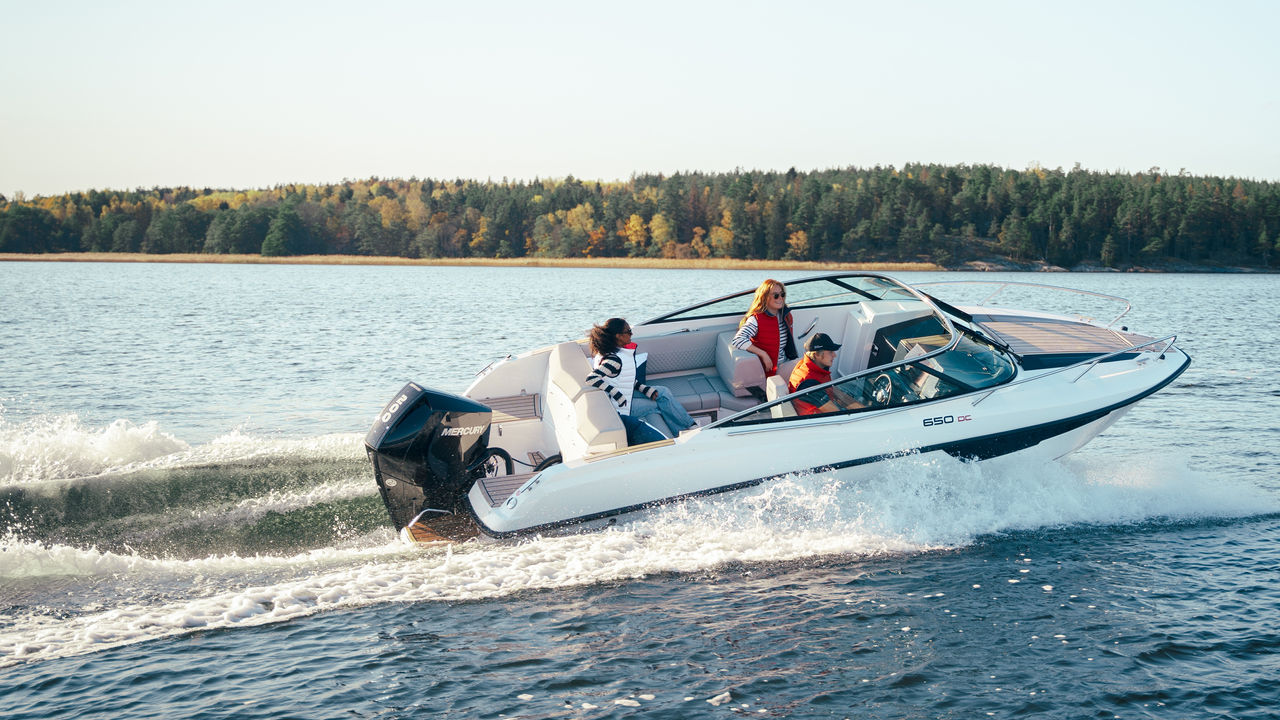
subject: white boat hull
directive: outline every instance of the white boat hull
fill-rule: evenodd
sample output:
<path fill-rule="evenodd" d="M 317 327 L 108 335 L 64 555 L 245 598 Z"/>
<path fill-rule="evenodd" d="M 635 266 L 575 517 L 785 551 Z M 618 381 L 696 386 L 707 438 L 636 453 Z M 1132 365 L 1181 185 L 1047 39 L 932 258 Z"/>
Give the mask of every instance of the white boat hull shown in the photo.
<path fill-rule="evenodd" d="M 928 404 L 833 418 L 816 417 L 791 423 L 785 427 L 711 428 L 682 437 L 669 446 L 552 466 L 530 480 L 499 507 L 490 507 L 477 485 L 469 494 L 470 507 L 482 531 L 496 537 L 552 531 L 563 527 L 614 521 L 649 508 L 687 498 L 735 491 L 793 473 L 822 472 L 849 483 L 876 471 L 875 463 L 909 454 L 943 453 L 970 461 L 1015 455 L 1051 461 L 1082 447 L 1121 417 L 1132 404 L 1163 387 L 1184 370 L 1190 359 L 1176 349 L 1161 359 L 1132 360 L 1103 364 L 1073 383 L 1074 374 L 1058 373 L 1064 377 L 952 398 Z M 1029 408 L 1047 408 L 1038 419 Z M 1063 394 L 1070 394 L 1071 402 L 1061 402 Z"/>

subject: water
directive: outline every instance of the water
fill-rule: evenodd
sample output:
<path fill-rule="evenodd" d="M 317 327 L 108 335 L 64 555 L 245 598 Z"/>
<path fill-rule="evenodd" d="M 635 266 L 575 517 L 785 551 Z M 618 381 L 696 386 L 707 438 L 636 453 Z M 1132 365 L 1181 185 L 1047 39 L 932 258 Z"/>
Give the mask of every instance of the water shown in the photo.
<path fill-rule="evenodd" d="M 0 716 L 7 718 L 795 717 L 960 718 L 989 717 L 1270 718 L 1277 703 L 1280 501 L 1277 364 L 1268 359 L 1280 286 L 1273 276 L 1169 275 L 999 275 L 1122 295 L 1136 305 L 1123 322 L 1138 333 L 1176 332 L 1195 362 L 1178 382 L 1139 406 L 1082 452 L 1049 467 L 902 458 L 874 481 L 850 488 L 821 475 L 793 477 L 736 497 L 687 503 L 627 526 L 596 534 L 420 550 L 395 543 L 359 443 L 375 412 L 409 378 L 459 392 L 491 357 L 575 337 L 608 314 L 636 320 L 758 282 L 757 272 L 483 268 L 234 266 L 0 263 Z M 903 274 L 908 280 L 957 279 L 956 275 Z"/>

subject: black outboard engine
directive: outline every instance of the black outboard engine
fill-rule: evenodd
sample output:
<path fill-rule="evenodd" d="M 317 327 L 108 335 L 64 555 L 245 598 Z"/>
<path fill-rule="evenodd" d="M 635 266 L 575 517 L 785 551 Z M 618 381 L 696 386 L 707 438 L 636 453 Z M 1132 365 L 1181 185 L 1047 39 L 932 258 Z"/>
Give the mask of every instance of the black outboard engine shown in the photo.
<path fill-rule="evenodd" d="M 366 437 L 365 443 L 382 497 L 398 532 L 421 515 L 419 522 L 443 537 L 474 535 L 474 526 L 465 504 L 476 471 L 491 455 L 488 445 L 492 409 L 472 400 L 408 383 L 383 410 Z"/>

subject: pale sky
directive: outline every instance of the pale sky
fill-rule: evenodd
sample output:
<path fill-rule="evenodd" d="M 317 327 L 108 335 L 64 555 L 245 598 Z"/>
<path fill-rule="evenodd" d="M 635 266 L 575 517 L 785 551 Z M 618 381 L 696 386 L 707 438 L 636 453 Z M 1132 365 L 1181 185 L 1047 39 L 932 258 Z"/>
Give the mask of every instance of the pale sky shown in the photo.
<path fill-rule="evenodd" d="M 565 177 L 614 181 L 645 172 L 814 169 L 927 162 L 1057 167 L 1136 172 L 1152 168 L 1280 181 L 1280 2 L 1184 0 L 877 2 L 520 1 L 498 2 L 384 0 L 212 2 L 0 0 L 0 192 L 8 196 L 177 185 L 241 189 L 378 177 L 498 180 Z"/>

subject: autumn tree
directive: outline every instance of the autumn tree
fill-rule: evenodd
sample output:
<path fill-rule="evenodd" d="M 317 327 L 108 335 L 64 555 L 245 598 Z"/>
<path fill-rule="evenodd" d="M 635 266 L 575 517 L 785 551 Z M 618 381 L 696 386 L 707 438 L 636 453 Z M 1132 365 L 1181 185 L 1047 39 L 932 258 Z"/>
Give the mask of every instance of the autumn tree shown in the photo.
<path fill-rule="evenodd" d="M 625 245 L 628 255 L 632 257 L 643 257 L 650 256 L 649 235 L 649 228 L 641 216 L 633 213 L 627 220 L 622 233 L 626 240 Z"/>

